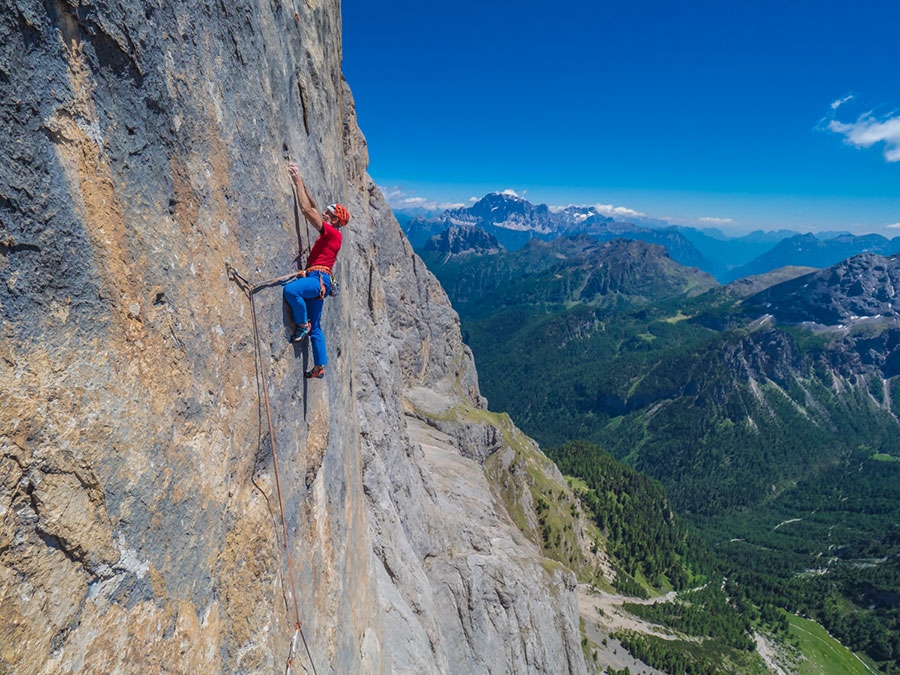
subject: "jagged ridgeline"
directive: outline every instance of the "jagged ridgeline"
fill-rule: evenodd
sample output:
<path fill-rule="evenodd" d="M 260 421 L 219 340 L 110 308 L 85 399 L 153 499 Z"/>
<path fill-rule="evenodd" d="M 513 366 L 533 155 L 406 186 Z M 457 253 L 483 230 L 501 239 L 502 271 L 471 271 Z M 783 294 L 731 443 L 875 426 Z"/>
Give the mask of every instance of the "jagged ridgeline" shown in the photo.
<path fill-rule="evenodd" d="M 434 242 L 422 253 L 460 312 L 465 338 L 473 349 L 486 396 L 548 449 L 574 439 L 588 439 L 664 484 L 675 510 L 698 527 L 755 599 L 814 615 L 850 646 L 887 665 L 900 656 L 897 619 L 898 547 L 893 535 L 900 515 L 900 317 L 895 307 L 900 286 L 900 259 L 865 253 L 820 271 L 794 267 L 720 287 L 707 276 L 674 263 L 659 249 L 640 242 L 593 242 L 570 238 L 531 243 L 517 252 L 441 254 Z M 573 460 L 571 445 L 547 452 L 575 475 L 586 475 L 584 460 Z"/>
<path fill-rule="evenodd" d="M 549 241 L 564 236 L 588 234 L 600 240 L 622 238 L 662 245 L 672 259 L 688 267 L 696 267 L 712 275 L 721 283 L 767 273 L 787 266 L 826 267 L 861 253 L 894 254 L 900 252 L 900 236 L 889 239 L 877 234 L 855 235 L 845 232 L 798 233 L 790 230 L 756 231 L 740 236 L 729 236 L 715 229 L 698 229 L 669 223 L 632 212 L 612 210 L 608 207 L 582 206 L 550 207 L 545 204 L 534 204 L 508 191 L 503 193 L 490 193 L 467 207 L 452 208 L 435 215 L 398 212 L 409 240 L 416 250 L 436 245 L 428 240 L 454 227 L 469 231 L 474 227 L 493 237 L 507 250 L 514 251 L 523 247 L 533 238 Z M 614 215 L 598 213 L 598 207 Z"/>

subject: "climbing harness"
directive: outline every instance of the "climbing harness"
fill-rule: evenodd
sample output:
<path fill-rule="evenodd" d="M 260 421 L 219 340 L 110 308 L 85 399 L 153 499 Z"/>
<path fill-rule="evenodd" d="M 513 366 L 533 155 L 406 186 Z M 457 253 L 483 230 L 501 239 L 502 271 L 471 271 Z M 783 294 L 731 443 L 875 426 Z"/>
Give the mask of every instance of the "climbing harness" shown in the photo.
<path fill-rule="evenodd" d="M 261 379 L 273 458 L 274 472 L 282 525 L 284 549 L 295 616 L 295 630 L 286 667 L 286 675 L 290 675 L 298 634 L 302 641 L 314 673 L 317 673 L 300 621 L 298 600 L 295 586 L 284 504 L 282 496 L 274 430 L 266 374 L 262 364 L 262 355 L 254 296 L 257 291 L 298 276 L 300 272 L 252 284 L 235 270 L 230 264 L 226 263 L 226 272 L 229 280 L 235 281 L 238 285 L 249 297 L 258 371 Z"/>
<path fill-rule="evenodd" d="M 321 273 L 318 275 L 320 287 L 320 292 L 319 299 L 324 299 L 326 295 L 326 289 L 323 274 L 327 274 L 331 278 L 331 268 L 323 265 L 315 265 L 307 268 L 306 273 L 313 272 L 317 272 Z"/>

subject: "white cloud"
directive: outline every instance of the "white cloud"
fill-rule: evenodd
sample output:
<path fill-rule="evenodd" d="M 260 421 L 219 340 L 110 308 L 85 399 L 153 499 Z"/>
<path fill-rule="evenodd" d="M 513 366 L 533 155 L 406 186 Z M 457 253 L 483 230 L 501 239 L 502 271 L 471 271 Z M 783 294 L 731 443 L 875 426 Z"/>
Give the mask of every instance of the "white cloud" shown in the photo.
<path fill-rule="evenodd" d="M 854 98 L 854 94 L 848 94 L 848 95 L 831 103 L 832 110 L 836 110 L 842 105 L 847 102 L 848 102 Z"/>
<path fill-rule="evenodd" d="M 465 204 L 459 203 L 439 202 L 435 200 L 412 195 L 395 186 L 393 187 L 382 187 L 381 190 L 384 197 L 390 207 L 396 210 L 409 210 L 420 209 L 432 211 L 444 210 L 463 207 Z"/>
<path fill-rule="evenodd" d="M 892 224 L 884 226 L 888 229 L 900 229 L 900 222 Z"/>
<path fill-rule="evenodd" d="M 516 193 L 517 192 L 511 189 L 506 189 L 501 192 L 501 194 L 505 196 L 520 197 L 520 195 Z"/>
<path fill-rule="evenodd" d="M 391 201 L 392 199 L 401 198 L 405 197 L 407 193 L 403 191 L 398 187 L 387 187 L 379 186 L 383 195 L 386 200 Z"/>
<path fill-rule="evenodd" d="M 595 204 L 594 207 L 598 213 L 613 217 L 619 216 L 632 217 L 646 217 L 646 214 L 626 207 L 616 206 L 608 204 Z"/>
<path fill-rule="evenodd" d="M 707 217 L 703 217 L 698 220 L 699 223 L 714 225 L 728 225 L 735 224 L 734 220 L 730 218 Z"/>
<path fill-rule="evenodd" d="M 867 112 L 859 117 L 856 122 L 850 124 L 832 120 L 828 123 L 828 130 L 843 135 L 845 143 L 858 148 L 868 148 L 878 143 L 885 142 L 884 157 L 887 162 L 900 162 L 900 114 L 880 120 L 872 116 L 872 112 Z"/>

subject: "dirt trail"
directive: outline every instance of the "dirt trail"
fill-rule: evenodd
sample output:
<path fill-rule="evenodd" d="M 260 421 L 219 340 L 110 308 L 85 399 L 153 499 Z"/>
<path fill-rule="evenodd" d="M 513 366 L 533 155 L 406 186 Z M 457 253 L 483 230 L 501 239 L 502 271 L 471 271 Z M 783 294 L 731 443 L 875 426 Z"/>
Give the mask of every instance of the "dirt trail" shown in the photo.
<path fill-rule="evenodd" d="M 756 644 L 756 649 L 762 658 L 770 672 L 776 675 L 791 675 L 785 671 L 777 661 L 778 653 L 778 648 L 766 638 L 758 633 L 754 636 Z"/>
<path fill-rule="evenodd" d="M 638 661 L 631 659 L 618 642 L 608 638 L 609 634 L 621 630 L 631 630 L 668 640 L 691 639 L 676 634 L 668 628 L 648 622 L 631 614 L 621 607 L 625 603 L 648 605 L 675 600 L 677 593 L 673 591 L 659 597 L 644 599 L 598 591 L 586 585 L 578 585 L 578 596 L 580 615 L 585 621 L 588 637 L 598 645 L 607 640 L 607 645 L 598 658 L 618 669 L 628 666 L 633 672 L 656 674 L 660 672 Z M 778 655 L 777 647 L 757 633 L 755 637 L 757 651 L 765 663 L 768 670 L 775 675 L 788 675 L 777 659 Z"/>
<path fill-rule="evenodd" d="M 676 595 L 674 591 L 659 597 L 647 599 L 636 598 L 630 596 L 618 595 L 592 589 L 586 585 L 579 585 L 578 594 L 580 614 L 585 621 L 596 624 L 605 631 L 610 633 L 619 630 L 632 630 L 642 633 L 651 634 L 667 640 L 682 639 L 670 630 L 662 626 L 645 621 L 633 615 L 622 609 L 622 605 L 627 602 L 646 605 L 672 601 Z"/>

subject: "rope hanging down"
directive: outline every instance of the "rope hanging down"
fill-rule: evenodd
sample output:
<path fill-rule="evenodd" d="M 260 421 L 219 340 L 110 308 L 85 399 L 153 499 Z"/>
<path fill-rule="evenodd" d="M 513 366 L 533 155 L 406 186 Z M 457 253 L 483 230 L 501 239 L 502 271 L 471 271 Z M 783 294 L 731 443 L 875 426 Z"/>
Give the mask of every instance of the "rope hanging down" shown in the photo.
<path fill-rule="evenodd" d="M 230 264 L 226 264 L 226 271 L 229 280 L 233 280 L 248 295 L 250 302 L 257 368 L 261 378 L 273 460 L 276 488 L 280 511 L 283 534 L 284 551 L 295 616 L 295 630 L 285 673 L 290 674 L 298 633 L 301 638 L 314 673 L 317 673 L 300 621 L 298 601 L 296 592 L 284 505 L 280 482 L 279 465 L 266 374 L 262 364 L 262 352 L 260 345 L 259 332 L 254 298 L 256 291 L 296 277 L 296 273 L 252 284 L 235 270 Z"/>

